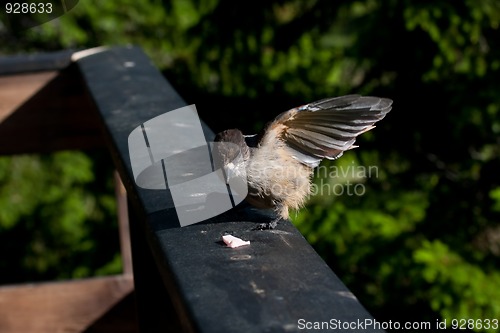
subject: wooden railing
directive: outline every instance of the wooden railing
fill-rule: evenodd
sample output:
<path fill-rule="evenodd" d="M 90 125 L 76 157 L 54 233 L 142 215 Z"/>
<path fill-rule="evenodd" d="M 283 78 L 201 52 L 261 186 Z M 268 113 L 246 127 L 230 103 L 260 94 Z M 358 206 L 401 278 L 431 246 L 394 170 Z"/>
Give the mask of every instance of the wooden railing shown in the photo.
<path fill-rule="evenodd" d="M 149 120 L 167 112 L 187 105 L 140 49 L 135 47 L 115 47 L 74 53 L 70 52 L 56 54 L 50 66 L 50 56 L 46 56 L 43 71 L 35 72 L 37 67 L 31 64 L 27 74 L 18 75 L 29 62 L 29 58 L 10 59 L 9 71 L 0 78 L 0 99 L 3 90 L 10 89 L 16 92 L 17 99 L 25 95 L 23 103 L 13 101 L 0 111 L 0 141 L 4 142 L 16 132 L 16 145 L 0 145 L 0 153 L 8 154 L 71 148 L 78 149 L 105 144 L 111 155 L 127 193 L 132 251 L 133 272 L 140 332 L 176 331 L 197 332 L 287 332 L 300 331 L 306 323 L 321 322 L 361 322 L 372 318 L 291 223 L 281 223 L 277 229 L 269 231 L 255 231 L 256 222 L 262 222 L 269 218 L 243 206 L 198 224 L 180 227 L 170 192 L 166 190 L 149 190 L 136 186 L 131 166 L 128 145 L 128 135 L 137 127 Z M 251 241 L 251 245 L 234 250 L 221 245 L 221 236 L 228 231 Z M 203 129 L 207 142 L 213 139 L 213 132 L 203 124 Z M 382 331 L 366 327 L 347 331 L 378 332 Z M 0 61 L 0 76 L 7 59 Z"/>

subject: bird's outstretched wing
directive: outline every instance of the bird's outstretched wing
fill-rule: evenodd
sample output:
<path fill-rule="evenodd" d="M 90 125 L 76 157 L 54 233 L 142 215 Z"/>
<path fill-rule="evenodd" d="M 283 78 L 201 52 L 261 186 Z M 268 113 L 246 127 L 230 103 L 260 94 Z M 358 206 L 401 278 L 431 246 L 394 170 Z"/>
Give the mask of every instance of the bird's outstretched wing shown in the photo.
<path fill-rule="evenodd" d="M 354 95 L 345 96 L 325 99 L 292 109 L 279 115 L 270 125 L 268 129 L 279 128 L 279 134 L 295 158 L 301 162 L 311 167 L 316 167 L 323 158 L 335 159 L 341 156 L 345 150 L 355 148 L 354 143 L 357 136 L 374 128 L 374 124 L 383 118 L 391 110 L 392 100 L 384 98 Z"/>

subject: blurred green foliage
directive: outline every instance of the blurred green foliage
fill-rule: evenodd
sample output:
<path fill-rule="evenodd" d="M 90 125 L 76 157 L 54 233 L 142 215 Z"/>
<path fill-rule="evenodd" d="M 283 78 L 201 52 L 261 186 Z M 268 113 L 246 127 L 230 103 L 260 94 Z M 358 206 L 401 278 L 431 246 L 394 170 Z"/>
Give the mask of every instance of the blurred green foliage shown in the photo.
<path fill-rule="evenodd" d="M 224 0 L 122 1 L 118 2 L 86 0 L 62 18 L 26 31 L 16 29 L 15 19 L 3 20 L 0 36 L 9 42 L 1 46 L 4 53 L 27 52 L 65 48 L 85 48 L 106 44 L 136 44 L 141 46 L 188 102 L 196 104 L 202 117 L 215 131 L 237 126 L 250 133 L 258 130 L 275 115 L 292 107 L 325 97 L 353 93 L 369 94 L 390 97 L 395 101 L 393 111 L 373 131 L 358 139 L 361 148 L 348 153 L 338 161 L 325 163 L 325 167 L 377 166 L 376 176 L 332 179 L 316 177 L 317 186 L 352 183 L 363 185 L 364 195 L 315 195 L 306 209 L 296 214 L 294 222 L 351 290 L 379 320 L 429 320 L 434 323 L 436 318 L 500 319 L 500 99 L 498 79 L 500 70 L 500 2 L 493 0 L 439 1 L 427 2 L 412 0 L 306 1 L 290 0 L 238 2 Z M 16 190 L 2 189 L 2 203 L 0 226 L 12 229 L 22 221 L 37 216 L 35 204 L 27 202 L 21 208 L 9 203 L 19 199 L 11 193 L 24 193 L 23 188 L 41 186 L 30 180 L 29 175 L 38 173 L 36 159 L 20 169 L 12 167 L 13 160 L 2 160 L 0 176 L 10 172 L 17 178 Z M 73 210 L 78 218 L 88 213 L 82 191 L 65 189 L 63 184 L 56 185 L 65 196 L 59 211 Z M 93 176 L 83 171 L 68 176 L 73 184 L 86 183 Z M 85 247 L 83 231 L 72 230 L 66 238 L 80 243 L 73 248 Z M 63 214 L 49 223 L 78 225 Z M 57 200 L 57 193 L 43 200 Z"/>
<path fill-rule="evenodd" d="M 0 158 L 0 243 L 3 254 L 0 263 L 0 284 L 38 280 L 87 277 L 87 276 L 117 273 L 121 272 L 121 262 L 118 253 L 118 239 L 116 219 L 116 203 L 114 195 L 114 187 L 109 158 L 103 158 L 102 153 L 59 152 L 51 155 L 24 155 Z"/>

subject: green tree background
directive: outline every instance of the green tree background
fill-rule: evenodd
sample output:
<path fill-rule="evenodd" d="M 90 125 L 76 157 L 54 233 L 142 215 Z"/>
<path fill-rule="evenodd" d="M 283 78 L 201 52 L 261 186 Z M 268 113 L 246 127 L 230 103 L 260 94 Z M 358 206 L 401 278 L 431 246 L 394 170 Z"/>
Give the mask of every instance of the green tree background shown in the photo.
<path fill-rule="evenodd" d="M 0 27 L 1 51 L 5 54 L 135 43 L 143 48 L 188 103 L 195 103 L 202 117 L 215 132 L 237 126 L 249 134 L 261 129 L 266 121 L 292 107 L 326 97 L 354 93 L 388 97 L 394 99 L 394 110 L 371 132 L 358 139 L 360 146 L 329 166 L 377 166 L 376 177 L 318 177 L 315 183 L 335 185 L 363 184 L 365 195 L 315 195 L 306 208 L 292 217 L 295 224 L 366 307 L 380 320 L 428 320 L 460 318 L 484 319 L 500 317 L 500 99 L 498 79 L 500 72 L 500 2 L 493 0 L 437 1 L 429 2 L 413 0 L 307 1 L 289 0 L 250 2 L 216 0 L 83 1 L 64 17 L 28 30 L 19 29 L 19 22 L 11 17 L 2 19 Z M 100 249 L 95 234 L 112 232 L 113 207 L 109 163 L 96 162 L 92 155 L 66 152 L 49 156 L 1 158 L 0 163 L 0 243 L 3 253 L 17 251 L 18 277 L 39 278 L 103 274 L 120 270 L 115 249 Z M 65 255 L 76 255 L 75 263 L 61 276 L 57 271 Z M 17 247 L 4 239 L 28 239 L 28 248 Z M 61 167 L 59 175 L 48 172 Z M 99 261 L 95 253 L 106 253 Z M 98 173 L 109 177 L 97 180 Z"/>

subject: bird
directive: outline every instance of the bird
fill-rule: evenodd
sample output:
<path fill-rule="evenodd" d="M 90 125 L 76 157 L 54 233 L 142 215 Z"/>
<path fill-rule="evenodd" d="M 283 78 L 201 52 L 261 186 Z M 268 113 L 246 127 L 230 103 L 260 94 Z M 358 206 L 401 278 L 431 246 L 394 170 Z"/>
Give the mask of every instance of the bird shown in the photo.
<path fill-rule="evenodd" d="M 214 141 L 222 144 L 217 153 L 228 183 L 231 178 L 246 175 L 248 193 L 245 199 L 249 204 L 259 209 L 272 209 L 277 217 L 270 222 L 259 225 L 258 229 L 274 229 L 280 220 L 287 220 L 289 216 L 289 209 L 299 210 L 303 205 L 311 190 L 313 172 L 323 159 L 334 160 L 342 156 L 345 151 L 359 147 L 353 144 L 358 136 L 374 128 L 374 124 L 383 119 L 392 108 L 392 99 L 370 96 L 347 95 L 343 96 L 327 98 L 291 109 L 278 115 L 273 121 L 269 122 L 259 134 L 245 135 L 238 129 L 229 129 L 216 134 Z M 242 158 L 235 159 L 236 155 Z"/>

